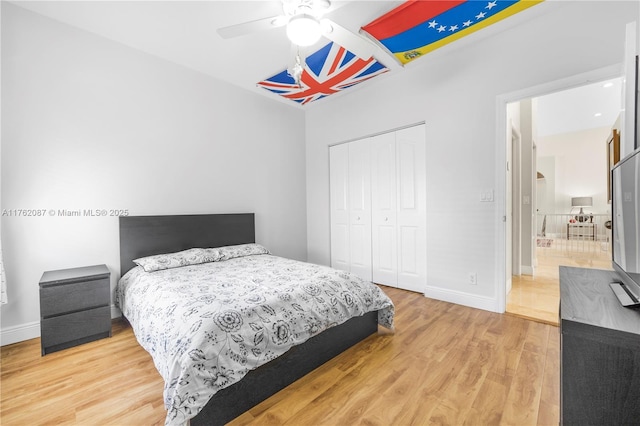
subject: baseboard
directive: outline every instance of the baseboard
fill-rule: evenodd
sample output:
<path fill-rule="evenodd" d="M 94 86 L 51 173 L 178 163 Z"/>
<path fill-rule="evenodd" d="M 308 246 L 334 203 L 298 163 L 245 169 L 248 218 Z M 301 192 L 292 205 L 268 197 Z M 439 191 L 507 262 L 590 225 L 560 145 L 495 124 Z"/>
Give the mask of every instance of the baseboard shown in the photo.
<path fill-rule="evenodd" d="M 522 265 L 521 268 L 521 274 L 524 275 L 534 275 L 534 269 L 532 266 L 528 266 Z"/>
<path fill-rule="evenodd" d="M 40 322 L 36 321 L 15 326 L 3 328 L 0 332 L 0 346 L 3 346 L 40 337 Z M 111 305 L 111 318 L 118 318 L 122 316 L 121 312 L 115 305 Z"/>
<path fill-rule="evenodd" d="M 0 332 L 0 346 L 3 346 L 15 343 L 40 337 L 40 322 L 36 321 L 11 327 L 3 328 Z"/>
<path fill-rule="evenodd" d="M 488 297 L 475 295 L 458 291 L 444 289 L 435 287 L 428 286 L 423 294 L 427 297 L 448 302 L 483 310 L 500 313 L 501 311 L 496 304 L 498 304 L 496 299 Z"/>
<path fill-rule="evenodd" d="M 116 318 L 120 318 L 122 316 L 122 312 L 113 304 L 111 306 L 111 317 L 112 319 Z"/>

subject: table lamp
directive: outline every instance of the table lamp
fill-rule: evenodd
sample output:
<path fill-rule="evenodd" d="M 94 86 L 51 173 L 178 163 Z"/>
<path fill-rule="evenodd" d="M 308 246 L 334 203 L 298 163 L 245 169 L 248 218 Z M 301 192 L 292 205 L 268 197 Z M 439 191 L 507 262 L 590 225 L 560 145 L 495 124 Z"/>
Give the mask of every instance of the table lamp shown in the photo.
<path fill-rule="evenodd" d="M 572 197 L 571 202 L 572 208 L 577 207 L 581 208 L 576 218 L 579 222 L 584 222 L 587 218 L 583 210 L 583 207 L 591 207 L 593 203 L 592 197 Z"/>

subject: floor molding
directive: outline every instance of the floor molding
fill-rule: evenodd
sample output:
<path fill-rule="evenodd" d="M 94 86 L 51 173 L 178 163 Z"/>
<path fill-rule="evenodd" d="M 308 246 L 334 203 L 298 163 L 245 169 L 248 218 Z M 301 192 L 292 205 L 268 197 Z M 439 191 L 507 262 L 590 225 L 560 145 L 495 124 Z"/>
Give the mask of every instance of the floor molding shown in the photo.
<path fill-rule="evenodd" d="M 40 337 L 40 322 L 37 321 L 4 328 L 0 332 L 0 345 L 2 346 L 36 338 Z"/>
<path fill-rule="evenodd" d="M 440 288 L 431 286 L 427 286 L 424 293 L 425 296 L 434 299 L 444 301 L 487 311 L 501 313 L 498 309 L 497 302 L 495 298 L 480 296 L 458 291 Z"/>

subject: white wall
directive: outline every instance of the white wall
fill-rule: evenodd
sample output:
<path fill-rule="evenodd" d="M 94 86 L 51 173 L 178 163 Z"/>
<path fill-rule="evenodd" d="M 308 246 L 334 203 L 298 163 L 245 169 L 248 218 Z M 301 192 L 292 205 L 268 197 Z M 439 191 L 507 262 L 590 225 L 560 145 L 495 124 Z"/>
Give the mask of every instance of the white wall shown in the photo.
<path fill-rule="evenodd" d="M 2 2 L 2 208 L 8 211 L 15 209 L 43 209 L 44 217 L 2 216 L 2 234 L 9 301 L 1 310 L 3 344 L 39 335 L 38 281 L 45 270 L 104 263 L 112 270 L 112 287 L 119 274 L 118 221 L 116 217 L 59 217 L 59 209 L 127 209 L 131 215 L 256 212 L 257 241 L 266 245 L 275 254 L 306 260 L 306 241 L 304 111 L 278 103 L 173 64 Z"/>
<path fill-rule="evenodd" d="M 636 129 L 635 122 L 636 118 L 635 113 L 635 99 L 637 95 L 636 85 L 640 76 L 636 75 L 636 58 L 640 51 L 640 28 L 638 25 L 640 21 L 628 23 L 626 27 L 626 36 L 624 68 L 623 89 L 624 95 L 622 99 L 623 107 L 623 112 L 621 121 L 620 148 L 620 158 L 624 158 L 633 152 L 635 147 L 635 135 Z"/>
<path fill-rule="evenodd" d="M 611 132 L 611 127 L 602 127 L 582 131 L 544 137 L 538 139 L 538 154 L 539 158 L 550 157 L 555 157 L 554 181 L 553 185 L 555 192 L 554 202 L 550 203 L 556 211 L 547 211 L 544 213 L 570 214 L 571 210 L 571 197 L 593 197 L 593 206 L 584 210 L 592 213 L 603 214 L 610 212 L 610 206 L 607 201 L 607 147 L 606 142 Z"/>
<path fill-rule="evenodd" d="M 496 97 L 623 62 L 625 24 L 638 16 L 638 2 L 588 1 L 583 2 L 545 2 L 524 12 L 522 16 L 537 8 L 546 8 L 547 13 L 523 22 L 503 33 L 462 47 L 450 46 L 418 60 L 415 65 L 372 84 L 374 90 L 359 90 L 324 105 L 320 102 L 307 112 L 307 228 L 309 261 L 328 264 L 330 259 L 329 226 L 328 145 L 425 120 L 427 127 L 427 295 L 479 307 L 496 306 L 496 281 L 503 272 L 495 251 L 498 228 L 503 226 L 498 208 L 504 201 L 504 194 L 495 193 L 495 203 L 480 202 L 480 191 L 497 187 L 497 171 L 505 165 L 495 163 L 497 154 Z M 466 282 L 469 271 L 477 271 L 478 285 L 472 286 Z"/>
<path fill-rule="evenodd" d="M 556 165 L 554 156 L 542 156 L 538 155 L 537 171 L 543 174 L 544 178 L 537 180 L 537 207 L 540 214 L 552 214 L 556 213 L 561 214 L 565 214 L 569 212 L 566 209 L 566 204 L 560 211 L 556 211 L 556 206 L 555 195 L 556 197 L 555 183 Z M 538 223 L 538 229 L 541 229 L 541 223 Z"/>
<path fill-rule="evenodd" d="M 534 259 L 533 240 L 535 236 L 533 209 L 535 208 L 535 195 L 533 186 L 535 182 L 533 166 L 535 154 L 534 145 L 536 141 L 534 136 L 535 122 L 535 110 L 531 99 L 526 99 L 520 102 L 520 106 L 521 114 L 520 119 L 521 123 L 520 132 L 521 130 L 520 169 L 521 196 L 519 201 L 520 205 L 521 225 L 520 231 L 521 235 L 520 243 L 521 245 L 521 273 L 527 275 L 534 275 Z"/>

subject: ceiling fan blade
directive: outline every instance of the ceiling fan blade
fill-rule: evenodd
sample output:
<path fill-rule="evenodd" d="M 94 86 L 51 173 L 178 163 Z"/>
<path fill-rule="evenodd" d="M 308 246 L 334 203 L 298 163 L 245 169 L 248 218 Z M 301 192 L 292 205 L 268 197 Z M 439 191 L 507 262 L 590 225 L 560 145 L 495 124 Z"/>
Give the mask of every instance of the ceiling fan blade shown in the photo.
<path fill-rule="evenodd" d="M 370 58 L 375 51 L 375 46 L 368 40 L 358 35 L 328 19 L 322 19 L 321 22 L 322 35 L 328 39 L 340 45 L 359 57 L 366 60 Z"/>
<path fill-rule="evenodd" d="M 327 14 L 333 13 L 336 10 L 341 8 L 349 3 L 348 1 L 330 1 L 324 13 Z"/>
<path fill-rule="evenodd" d="M 218 34 L 224 39 L 231 38 L 279 27 L 286 25 L 288 19 L 284 16 L 273 16 L 243 23 L 220 28 L 217 29 Z"/>

